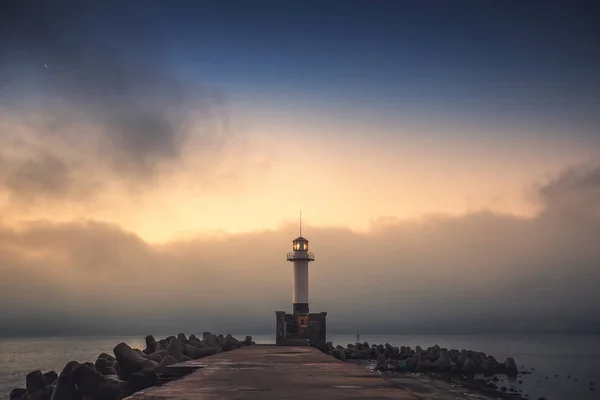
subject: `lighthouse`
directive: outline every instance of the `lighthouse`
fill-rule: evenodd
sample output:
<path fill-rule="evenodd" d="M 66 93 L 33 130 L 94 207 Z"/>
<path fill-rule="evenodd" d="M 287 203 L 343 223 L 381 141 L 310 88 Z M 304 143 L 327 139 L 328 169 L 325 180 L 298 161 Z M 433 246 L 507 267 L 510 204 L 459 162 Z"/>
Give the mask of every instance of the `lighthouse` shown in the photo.
<path fill-rule="evenodd" d="M 280 345 L 296 345 L 325 343 L 326 339 L 326 312 L 314 313 L 309 313 L 309 263 L 315 260 L 314 253 L 309 252 L 308 240 L 302 236 L 302 220 L 300 217 L 300 236 L 292 241 L 292 251 L 287 253 L 287 261 L 293 264 L 292 314 L 288 314 L 283 311 L 276 311 L 276 343 Z"/>
<path fill-rule="evenodd" d="M 300 236 L 293 240 L 293 251 L 288 253 L 287 254 L 287 261 L 292 262 L 293 266 L 293 314 L 309 314 L 308 293 L 308 268 L 309 262 L 314 261 L 314 254 L 308 251 L 308 240 Z"/>

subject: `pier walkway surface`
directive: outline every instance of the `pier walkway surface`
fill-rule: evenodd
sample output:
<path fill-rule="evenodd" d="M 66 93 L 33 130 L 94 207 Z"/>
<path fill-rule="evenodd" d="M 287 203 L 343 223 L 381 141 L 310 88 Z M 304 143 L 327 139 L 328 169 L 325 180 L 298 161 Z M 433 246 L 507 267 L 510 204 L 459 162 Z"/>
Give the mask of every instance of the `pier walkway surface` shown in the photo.
<path fill-rule="evenodd" d="M 340 361 L 311 347 L 296 347 L 265 345 L 256 345 L 241 348 L 237 350 L 217 354 L 197 360 L 177 364 L 174 368 L 200 368 L 180 379 L 135 394 L 128 399 L 135 400 L 149 400 L 260 399 L 308 399 L 312 400 L 363 399 L 383 400 L 387 399 L 414 400 L 418 398 L 391 382 L 376 375 L 361 366 Z"/>

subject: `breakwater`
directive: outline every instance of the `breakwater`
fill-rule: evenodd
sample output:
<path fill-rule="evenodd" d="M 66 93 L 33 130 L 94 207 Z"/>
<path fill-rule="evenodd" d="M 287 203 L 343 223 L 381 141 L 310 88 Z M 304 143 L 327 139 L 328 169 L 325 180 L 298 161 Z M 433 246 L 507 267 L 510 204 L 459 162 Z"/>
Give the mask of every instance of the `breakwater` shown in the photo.
<path fill-rule="evenodd" d="M 501 362 L 491 355 L 481 352 L 464 349 L 460 350 L 441 348 L 438 344 L 427 348 L 404 346 L 397 347 L 389 344 L 371 344 L 367 342 L 335 346 L 331 341 L 317 346 L 322 351 L 342 361 L 371 362 L 372 370 L 391 376 L 395 373 L 422 373 L 434 378 L 440 378 L 484 393 L 493 394 L 497 397 L 509 399 L 522 399 L 522 390 L 501 385 L 505 378 L 514 380 L 521 383 L 520 377 L 531 372 L 524 370 L 518 370 L 514 357 L 509 357 Z"/>
<path fill-rule="evenodd" d="M 353 359 L 360 360 L 376 360 L 376 370 L 405 371 L 415 372 L 422 371 L 456 372 L 463 374 L 471 374 L 482 373 L 487 375 L 502 374 L 509 376 L 515 376 L 519 373 L 514 358 L 509 357 L 503 362 L 497 361 L 493 356 L 480 352 L 465 349 L 461 350 L 441 348 L 437 345 L 424 349 L 419 346 L 413 349 L 409 346 L 394 347 L 389 344 L 375 344 L 363 343 L 349 344 L 345 347 L 340 345 L 334 346 L 332 342 L 328 342 L 324 345 L 320 345 L 319 349 L 341 360 Z"/>
<path fill-rule="evenodd" d="M 95 361 L 80 363 L 76 361 L 69 361 L 59 374 L 54 371 L 32 371 L 26 377 L 23 387 L 12 389 L 9 400 L 80 400 L 84 399 L 101 400 L 117 400 L 122 399 L 138 391 L 176 379 L 194 369 L 169 369 L 168 367 L 181 362 L 193 360 L 254 344 L 250 336 L 246 336 L 244 340 L 239 340 L 230 335 L 223 336 L 205 332 L 200 339 L 194 335 L 187 336 L 182 333 L 157 340 L 151 334 L 145 338 L 146 346 L 143 350 L 132 348 L 124 342 L 116 344 L 112 354 L 100 353 Z"/>

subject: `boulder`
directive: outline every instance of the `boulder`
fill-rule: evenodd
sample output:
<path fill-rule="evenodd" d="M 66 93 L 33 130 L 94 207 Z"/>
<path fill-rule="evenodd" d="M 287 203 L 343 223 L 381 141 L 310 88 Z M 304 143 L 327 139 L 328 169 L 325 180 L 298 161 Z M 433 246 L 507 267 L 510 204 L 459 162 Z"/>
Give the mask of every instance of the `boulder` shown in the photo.
<path fill-rule="evenodd" d="M 480 352 L 475 352 L 473 356 L 474 363 L 476 368 L 479 369 L 480 369 L 487 358 L 485 354 Z"/>
<path fill-rule="evenodd" d="M 375 369 L 378 370 L 385 370 L 387 366 L 387 361 L 383 353 L 379 353 L 377 357 L 377 363 Z"/>
<path fill-rule="evenodd" d="M 421 353 L 415 353 L 407 362 L 407 369 L 408 369 L 415 372 L 420 370 L 421 364 Z"/>
<path fill-rule="evenodd" d="M 133 348 L 133 352 L 134 351 L 139 355 L 142 357 L 145 357 L 146 355 L 143 351 L 137 348 Z"/>
<path fill-rule="evenodd" d="M 98 357 L 96 361 L 97 361 L 100 359 L 108 360 L 108 361 L 112 362 L 111 366 L 112 365 L 117 362 L 117 361 L 115 357 L 106 353 L 101 353 Z"/>
<path fill-rule="evenodd" d="M 430 359 L 426 359 L 422 361 L 419 366 L 419 370 L 423 370 L 425 371 L 434 369 L 433 364 Z"/>
<path fill-rule="evenodd" d="M 143 369 L 155 369 L 159 364 L 155 361 L 149 360 L 139 355 L 129 346 L 125 343 L 119 343 L 113 350 L 114 353 L 119 364 L 119 375 L 122 379 L 126 380 L 130 375 Z"/>
<path fill-rule="evenodd" d="M 144 358 L 158 362 L 160 362 L 164 356 L 165 351 L 163 350 L 157 352 L 149 354 L 144 354 L 146 353 L 141 354 Z"/>
<path fill-rule="evenodd" d="M 184 347 L 184 355 L 192 359 L 196 359 L 208 356 L 219 353 L 223 351 L 220 346 L 214 347 L 198 348 L 187 343 Z"/>
<path fill-rule="evenodd" d="M 432 347 L 428 350 L 427 358 L 431 361 L 434 362 L 438 359 L 440 351 L 440 347 L 438 345 L 436 345 Z"/>
<path fill-rule="evenodd" d="M 466 374 L 471 374 L 475 373 L 477 369 L 474 362 L 473 358 L 467 355 L 463 365 L 462 366 L 461 371 Z"/>
<path fill-rule="evenodd" d="M 82 398 L 81 394 L 79 393 L 75 384 L 71 378 L 71 373 L 76 367 L 80 365 L 77 361 L 72 361 L 67 363 L 60 374 L 50 400 L 81 400 Z"/>
<path fill-rule="evenodd" d="M 160 361 L 159 367 L 162 368 L 172 365 L 177 364 L 179 361 L 173 357 L 169 355 L 166 355 L 161 362 Z"/>
<path fill-rule="evenodd" d="M 119 375 L 119 371 L 118 371 L 113 367 L 101 367 L 103 368 L 96 369 L 96 370 L 106 377 L 114 375 L 118 376 Z"/>
<path fill-rule="evenodd" d="M 438 357 L 437 359 L 433 364 L 434 369 L 441 371 L 446 372 L 451 370 L 451 361 L 449 353 L 447 350 L 442 350 L 438 353 Z"/>
<path fill-rule="evenodd" d="M 494 363 L 493 357 L 489 357 L 482 363 L 481 368 L 482 372 L 487 376 L 491 376 L 494 374 L 494 370 L 496 366 L 496 363 Z"/>
<path fill-rule="evenodd" d="M 70 376 L 70 374 L 74 368 L 81 364 L 78 363 L 80 362 L 75 361 L 71 361 L 66 364 L 61 373 L 62 376 L 64 374 Z M 59 377 L 60 379 L 60 374 Z"/>
<path fill-rule="evenodd" d="M 43 389 L 47 384 L 46 380 L 44 376 L 40 370 L 36 370 L 26 375 L 26 389 L 28 394 L 32 394 Z"/>
<path fill-rule="evenodd" d="M 86 364 L 82 364 L 75 367 L 71 372 L 71 378 L 72 382 L 76 384 L 79 391 L 85 396 L 91 396 L 96 391 L 98 387 L 106 383 L 106 380 L 103 375 L 92 367 Z"/>
<path fill-rule="evenodd" d="M 452 349 L 449 352 L 451 360 L 455 362 L 456 362 L 457 358 L 460 353 L 458 350 Z"/>
<path fill-rule="evenodd" d="M 28 391 L 24 388 L 16 388 L 11 391 L 9 396 L 9 400 L 20 400 L 27 392 Z"/>
<path fill-rule="evenodd" d="M 459 368 L 457 364 L 450 358 L 450 371 L 454 372 L 458 370 L 459 370 Z"/>
<path fill-rule="evenodd" d="M 103 376 L 105 377 L 107 383 L 115 382 L 118 383 L 122 382 L 118 376 L 119 375 L 107 375 Z"/>
<path fill-rule="evenodd" d="M 153 375 L 141 372 L 136 372 L 130 376 L 130 377 L 127 381 L 132 392 L 140 391 L 146 389 L 155 385 L 157 381 L 156 375 Z"/>
<path fill-rule="evenodd" d="M 50 400 L 54 392 L 55 388 L 55 386 L 53 385 L 47 385 L 43 390 L 43 396 L 48 400 Z"/>
<path fill-rule="evenodd" d="M 43 374 L 47 385 L 51 385 L 56 382 L 56 381 L 58 378 L 58 374 L 54 371 L 50 371 Z"/>
<path fill-rule="evenodd" d="M 254 342 L 252 342 L 252 337 L 250 336 L 246 336 L 244 342 L 245 345 L 250 345 Z"/>
<path fill-rule="evenodd" d="M 346 361 L 347 357 L 347 354 L 346 349 L 342 349 L 341 351 L 340 349 L 340 360 L 342 361 Z"/>
<path fill-rule="evenodd" d="M 26 394 L 24 398 L 22 399 L 31 400 L 50 400 L 50 399 L 52 395 L 52 391 L 53 387 L 51 386 L 46 386 L 44 389 L 40 390 L 28 395 Z"/>
<path fill-rule="evenodd" d="M 114 364 L 108 360 L 104 359 L 98 359 L 95 364 L 96 368 L 97 371 L 106 376 L 109 375 L 117 375 L 118 371 L 113 366 Z"/>
<path fill-rule="evenodd" d="M 195 347 L 199 348 L 203 348 L 204 346 L 203 342 L 194 335 L 190 335 L 190 336 L 188 340 L 188 344 L 192 345 Z"/>
<path fill-rule="evenodd" d="M 146 348 L 147 347 L 148 347 L 152 344 L 157 342 L 153 335 L 149 335 L 145 337 Z"/>
<path fill-rule="evenodd" d="M 178 338 L 182 345 L 188 343 L 188 340 L 185 334 L 184 333 L 179 333 L 177 336 L 177 340 Z"/>
<path fill-rule="evenodd" d="M 376 348 L 371 347 L 364 350 L 363 349 L 363 354 L 367 353 L 366 354 L 366 358 L 369 359 L 376 359 L 377 357 L 377 352 Z"/>
<path fill-rule="evenodd" d="M 240 347 L 241 345 L 239 341 L 232 336 L 228 334 L 223 340 L 220 345 L 223 351 L 229 351 Z"/>
<path fill-rule="evenodd" d="M 518 372 L 516 364 L 514 358 L 510 357 L 509 356 L 504 363 L 504 371 L 507 376 L 514 377 L 518 375 Z"/>
<path fill-rule="evenodd" d="M 349 359 L 360 359 L 361 352 L 355 347 L 351 350 L 350 354 L 347 355 Z"/>
<path fill-rule="evenodd" d="M 179 339 L 175 338 L 170 341 L 164 354 L 172 356 L 180 362 L 186 361 L 187 357 L 184 355 L 183 350 L 184 349 L 183 344 Z"/>
<path fill-rule="evenodd" d="M 218 336 L 209 333 L 204 335 L 203 344 L 206 346 L 211 347 L 215 347 L 219 345 L 220 341 Z"/>
<path fill-rule="evenodd" d="M 400 366 L 400 362 L 401 361 L 388 359 L 386 363 L 387 364 L 386 367 L 387 369 L 391 369 L 393 371 L 398 371 L 402 370 Z"/>
<path fill-rule="evenodd" d="M 159 348 L 159 343 L 157 343 L 155 339 L 152 335 L 149 335 L 145 337 L 146 347 L 143 351 L 145 354 L 151 354 L 157 352 Z"/>

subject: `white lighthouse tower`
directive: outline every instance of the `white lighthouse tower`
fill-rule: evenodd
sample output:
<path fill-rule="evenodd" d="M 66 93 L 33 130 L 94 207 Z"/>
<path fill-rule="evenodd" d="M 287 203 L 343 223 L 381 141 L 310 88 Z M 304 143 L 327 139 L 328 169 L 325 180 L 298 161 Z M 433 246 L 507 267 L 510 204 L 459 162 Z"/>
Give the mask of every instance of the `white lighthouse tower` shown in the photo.
<path fill-rule="evenodd" d="M 326 343 L 326 312 L 313 313 L 309 313 L 308 282 L 308 268 L 309 262 L 314 261 L 314 254 L 308 251 L 308 240 L 302 236 L 302 219 L 300 214 L 300 236 L 293 240 L 293 251 L 287 254 L 287 261 L 293 262 L 293 314 L 288 314 L 284 311 L 276 311 L 276 344 L 281 345 L 305 345 L 308 343 L 315 345 Z"/>
<path fill-rule="evenodd" d="M 300 236 L 293 241 L 293 251 L 287 254 L 287 260 L 293 263 L 293 314 L 309 314 L 308 295 L 308 266 L 309 262 L 314 261 L 314 254 L 308 251 L 308 240 L 302 237 L 302 222 L 300 216 Z"/>

